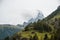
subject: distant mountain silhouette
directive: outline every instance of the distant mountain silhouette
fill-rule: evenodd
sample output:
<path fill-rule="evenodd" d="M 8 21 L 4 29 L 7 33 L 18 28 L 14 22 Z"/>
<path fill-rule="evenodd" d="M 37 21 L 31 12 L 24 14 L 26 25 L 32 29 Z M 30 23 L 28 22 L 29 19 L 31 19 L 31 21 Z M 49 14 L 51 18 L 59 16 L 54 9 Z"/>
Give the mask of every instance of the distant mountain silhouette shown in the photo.
<path fill-rule="evenodd" d="M 21 28 L 17 26 L 8 24 L 0 24 L 0 40 L 1 40 L 8 36 L 10 37 L 14 35 L 12 34 L 14 34 L 21 30 Z"/>

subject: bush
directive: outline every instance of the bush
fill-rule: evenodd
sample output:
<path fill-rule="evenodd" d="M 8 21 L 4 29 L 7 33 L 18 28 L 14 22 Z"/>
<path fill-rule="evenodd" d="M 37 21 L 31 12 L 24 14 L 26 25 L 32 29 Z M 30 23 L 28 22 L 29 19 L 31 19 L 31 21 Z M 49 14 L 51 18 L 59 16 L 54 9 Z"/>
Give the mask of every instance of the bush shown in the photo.
<path fill-rule="evenodd" d="M 44 39 L 44 40 L 48 40 L 48 37 L 46 33 Z"/>
<path fill-rule="evenodd" d="M 9 36 L 4 39 L 5 40 L 9 40 Z"/>
<path fill-rule="evenodd" d="M 28 38 L 22 38 L 22 40 L 28 40 Z"/>
<path fill-rule="evenodd" d="M 33 40 L 38 40 L 38 37 L 36 33 L 33 38 Z"/>
<path fill-rule="evenodd" d="M 31 35 L 29 40 L 33 40 Z"/>

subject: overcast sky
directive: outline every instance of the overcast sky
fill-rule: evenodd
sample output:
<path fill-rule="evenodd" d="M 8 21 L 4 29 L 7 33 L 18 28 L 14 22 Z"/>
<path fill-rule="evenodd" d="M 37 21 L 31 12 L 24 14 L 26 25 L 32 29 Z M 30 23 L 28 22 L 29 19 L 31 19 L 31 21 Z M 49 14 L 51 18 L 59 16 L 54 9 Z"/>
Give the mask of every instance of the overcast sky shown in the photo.
<path fill-rule="evenodd" d="M 56 9 L 60 3 L 60 1 L 58 0 L 0 0 L 0 24 L 21 24 L 25 21 L 28 21 L 29 19 L 33 17 L 33 18 L 36 17 L 37 13 L 37 10 L 41 10 L 45 17 L 49 15 L 49 14 L 55 10 L 56 10 Z"/>

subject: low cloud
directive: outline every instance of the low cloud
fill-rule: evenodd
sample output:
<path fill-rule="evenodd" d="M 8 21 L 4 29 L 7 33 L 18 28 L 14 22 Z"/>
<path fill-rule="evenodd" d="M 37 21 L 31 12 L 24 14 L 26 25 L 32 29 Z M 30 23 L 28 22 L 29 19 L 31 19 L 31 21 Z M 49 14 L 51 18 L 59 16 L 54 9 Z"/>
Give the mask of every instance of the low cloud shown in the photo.
<path fill-rule="evenodd" d="M 24 20 L 28 20 L 28 19 L 32 18 L 32 13 L 28 11 L 27 12 L 23 12 L 21 15 Z"/>

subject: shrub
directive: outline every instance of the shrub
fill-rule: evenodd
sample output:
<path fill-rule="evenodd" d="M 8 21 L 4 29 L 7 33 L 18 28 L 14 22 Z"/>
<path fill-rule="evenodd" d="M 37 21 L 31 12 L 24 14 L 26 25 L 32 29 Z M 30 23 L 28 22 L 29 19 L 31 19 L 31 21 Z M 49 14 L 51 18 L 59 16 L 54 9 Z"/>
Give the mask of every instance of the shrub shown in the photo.
<path fill-rule="evenodd" d="M 38 37 L 36 33 L 33 38 L 33 40 L 38 40 Z"/>
<path fill-rule="evenodd" d="M 9 40 L 9 36 L 8 36 L 3 40 Z"/>
<path fill-rule="evenodd" d="M 46 33 L 44 39 L 44 40 L 48 40 L 48 37 Z"/>

